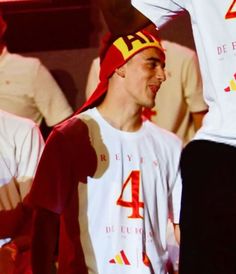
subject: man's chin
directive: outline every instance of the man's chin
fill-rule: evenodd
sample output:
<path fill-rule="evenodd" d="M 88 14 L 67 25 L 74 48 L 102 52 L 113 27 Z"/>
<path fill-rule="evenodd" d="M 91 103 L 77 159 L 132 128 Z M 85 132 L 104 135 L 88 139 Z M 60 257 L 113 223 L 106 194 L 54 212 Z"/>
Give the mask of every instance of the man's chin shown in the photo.
<path fill-rule="evenodd" d="M 155 101 L 152 101 L 154 102 L 150 102 L 148 105 L 147 103 L 145 107 L 151 109 L 155 106 Z"/>

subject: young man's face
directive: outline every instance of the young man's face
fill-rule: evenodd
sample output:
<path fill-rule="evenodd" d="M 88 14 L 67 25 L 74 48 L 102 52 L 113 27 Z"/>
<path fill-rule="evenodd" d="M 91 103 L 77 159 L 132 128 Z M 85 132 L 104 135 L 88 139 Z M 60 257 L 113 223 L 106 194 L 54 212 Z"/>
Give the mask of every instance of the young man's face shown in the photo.
<path fill-rule="evenodd" d="M 127 93 L 131 100 L 138 105 L 144 107 L 152 108 L 155 104 L 155 96 L 159 89 L 162 82 L 165 81 L 164 63 L 162 54 L 158 49 L 154 48 L 148 48 L 138 53 L 133 57 L 124 65 L 125 73 L 125 86 Z"/>

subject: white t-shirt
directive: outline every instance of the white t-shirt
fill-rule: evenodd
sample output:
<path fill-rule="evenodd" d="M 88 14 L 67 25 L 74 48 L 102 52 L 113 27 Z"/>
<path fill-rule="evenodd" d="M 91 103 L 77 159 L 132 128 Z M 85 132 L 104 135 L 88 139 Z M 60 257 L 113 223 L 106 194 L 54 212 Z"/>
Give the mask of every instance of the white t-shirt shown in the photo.
<path fill-rule="evenodd" d="M 44 142 L 38 127 L 32 121 L 4 112 L 0 110 L 0 211 L 14 209 L 19 202 L 20 204 L 29 191 L 36 169 L 40 157 L 44 146 Z M 2 225 L 2 220 L 0 220 Z M 1 240 L 0 245 L 1 247 Z"/>
<path fill-rule="evenodd" d="M 203 125 L 196 135 L 196 139 L 205 139 L 236 145 L 236 86 L 236 17 L 235 13 L 236 9 L 236 2 L 233 0 L 213 0 L 209 1 L 203 0 L 133 0 L 132 3 L 138 9 L 159 27 L 172 18 L 172 16 L 186 8 L 190 15 L 194 38 L 198 54 L 203 82 L 203 90 L 205 100 L 209 107 L 209 111 L 205 116 Z"/>
<path fill-rule="evenodd" d="M 60 122 L 70 116 L 73 112 L 72 108 L 69 105 L 62 91 L 52 76 L 46 68 L 37 58 L 26 57 L 16 54 L 8 53 L 6 46 L 0 56 L 0 109 L 22 117 L 29 118 L 39 125 L 44 117 L 47 126 L 52 126 Z"/>
<path fill-rule="evenodd" d="M 144 122 L 139 130 L 135 132 L 128 132 L 119 130 L 113 127 L 105 121 L 96 108 L 93 108 L 75 116 L 61 124 L 55 127 L 48 140 L 31 189 L 29 200 L 34 206 L 41 207 L 61 215 L 59 249 L 59 273 L 79 273 L 81 268 L 88 269 L 88 273 L 99 274 L 107 273 L 112 274 L 165 274 L 165 262 L 167 258 L 166 235 L 168 216 L 175 223 L 179 222 L 181 190 L 181 183 L 179 169 L 179 161 L 182 145 L 180 139 L 173 134 L 161 129 L 149 121 Z M 83 257 L 86 261 L 86 267 L 84 262 Z"/>
<path fill-rule="evenodd" d="M 101 274 L 106 273 L 113 274 L 117 273 L 130 274 L 157 274 L 166 273 L 165 264 L 167 257 L 167 245 L 166 240 L 167 222 L 169 215 L 173 222 L 178 223 L 179 219 L 181 191 L 181 181 L 179 171 L 179 161 L 182 145 L 180 140 L 174 135 L 148 121 L 144 122 L 141 128 L 135 132 L 127 132 L 116 129 L 104 120 L 95 107 L 78 116 L 89 126 L 90 138 L 98 158 L 97 170 L 94 176 L 88 178 L 87 184 L 79 184 L 80 217 L 80 231 L 87 264 L 90 265 L 90 241 L 96 259 L 97 273 Z"/>

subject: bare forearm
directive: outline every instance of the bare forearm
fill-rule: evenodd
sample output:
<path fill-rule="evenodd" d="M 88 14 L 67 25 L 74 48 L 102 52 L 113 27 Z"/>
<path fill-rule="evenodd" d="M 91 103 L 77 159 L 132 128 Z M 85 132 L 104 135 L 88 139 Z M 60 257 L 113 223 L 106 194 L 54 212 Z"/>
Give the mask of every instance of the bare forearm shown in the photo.
<path fill-rule="evenodd" d="M 131 5 L 131 1 L 129 0 L 97 0 L 98 4 L 102 11 L 106 22 L 110 31 L 115 35 L 119 35 L 131 33 L 143 28 L 149 24 L 150 24 L 150 21 L 142 14 Z"/>
<path fill-rule="evenodd" d="M 174 232 L 175 238 L 177 243 L 180 244 L 180 229 L 179 224 L 174 224 Z"/>
<path fill-rule="evenodd" d="M 192 117 L 194 125 L 194 129 L 197 131 L 201 126 L 202 125 L 202 121 L 204 117 L 207 112 L 207 110 L 204 110 L 204 111 L 192 113 Z"/>
<path fill-rule="evenodd" d="M 52 266 L 54 262 L 56 248 L 58 239 L 59 219 L 59 215 L 53 213 L 46 210 L 40 210 L 36 211 L 34 222 L 33 234 L 32 241 L 32 262 L 33 274 L 51 274 Z"/>

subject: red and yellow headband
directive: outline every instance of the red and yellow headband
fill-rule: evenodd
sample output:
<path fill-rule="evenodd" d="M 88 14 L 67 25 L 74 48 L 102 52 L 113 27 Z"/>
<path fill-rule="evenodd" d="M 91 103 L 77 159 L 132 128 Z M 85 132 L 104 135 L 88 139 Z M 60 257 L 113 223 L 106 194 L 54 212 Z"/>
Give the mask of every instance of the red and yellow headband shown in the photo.
<path fill-rule="evenodd" d="M 113 43 L 108 49 L 101 63 L 100 70 L 100 82 L 94 92 L 81 108 L 76 112 L 79 113 L 89 108 L 96 106 L 101 100 L 105 94 L 107 90 L 108 84 L 108 80 L 112 75 L 116 69 L 120 67 L 136 54 L 141 51 L 147 48 L 157 48 L 161 52 L 163 57 L 163 61 L 165 61 L 165 54 L 160 42 L 158 38 L 155 37 L 149 33 L 145 31 L 139 31 L 139 32 L 117 38 Z"/>

